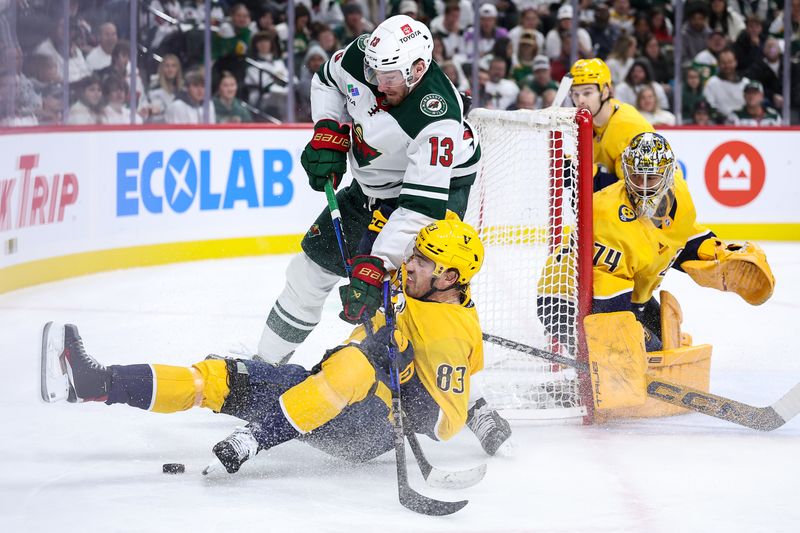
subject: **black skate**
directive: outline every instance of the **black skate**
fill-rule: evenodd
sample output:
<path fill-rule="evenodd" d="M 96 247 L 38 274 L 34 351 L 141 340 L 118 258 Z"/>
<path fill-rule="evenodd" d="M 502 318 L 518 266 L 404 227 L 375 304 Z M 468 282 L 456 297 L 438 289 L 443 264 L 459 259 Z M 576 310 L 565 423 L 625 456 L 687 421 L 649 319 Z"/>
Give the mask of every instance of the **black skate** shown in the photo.
<path fill-rule="evenodd" d="M 248 427 L 237 427 L 233 433 L 215 445 L 212 450 L 218 459 L 212 461 L 203 471 L 204 476 L 205 475 L 217 469 L 220 464 L 231 474 L 238 472 L 242 464 L 257 454 L 259 450 L 259 446 L 250 428 Z"/>
<path fill-rule="evenodd" d="M 511 429 L 509 423 L 495 410 L 491 409 L 483 398 L 480 398 L 468 412 L 467 425 L 479 440 L 485 452 L 489 455 L 494 455 L 500 447 L 511 435 Z"/>
<path fill-rule="evenodd" d="M 107 399 L 111 376 L 110 371 L 86 354 L 76 326 L 70 324 L 64 325 L 48 322 L 43 329 L 41 369 L 41 394 L 44 401 L 51 403 L 66 400 L 71 403 L 91 401 L 103 401 Z"/>

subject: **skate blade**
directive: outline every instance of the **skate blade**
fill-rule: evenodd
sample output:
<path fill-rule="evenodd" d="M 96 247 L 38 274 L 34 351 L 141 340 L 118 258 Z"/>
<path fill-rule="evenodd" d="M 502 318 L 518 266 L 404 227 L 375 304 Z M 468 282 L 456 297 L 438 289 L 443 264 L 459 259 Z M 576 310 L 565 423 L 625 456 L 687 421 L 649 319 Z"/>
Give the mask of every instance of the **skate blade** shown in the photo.
<path fill-rule="evenodd" d="M 69 398 L 69 381 L 66 370 L 60 357 L 64 349 L 63 325 L 49 321 L 43 328 L 41 355 L 41 365 L 40 388 L 42 400 L 48 403 L 55 403 Z"/>

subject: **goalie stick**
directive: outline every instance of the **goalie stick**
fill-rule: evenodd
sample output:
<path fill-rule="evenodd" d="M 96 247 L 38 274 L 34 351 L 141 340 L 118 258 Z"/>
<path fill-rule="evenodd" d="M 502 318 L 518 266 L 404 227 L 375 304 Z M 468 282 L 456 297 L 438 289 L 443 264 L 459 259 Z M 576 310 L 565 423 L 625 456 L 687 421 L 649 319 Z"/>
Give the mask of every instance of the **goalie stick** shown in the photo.
<path fill-rule="evenodd" d="M 647 395 L 658 400 L 675 405 L 746 427 L 762 431 L 772 431 L 782 426 L 800 412 L 800 382 L 796 385 L 781 398 L 769 406 L 763 407 L 753 406 L 683 385 L 663 380 L 646 374 L 647 388 Z M 585 372 L 589 372 L 589 364 L 484 332 L 483 337 L 485 341 L 574 368 Z"/>
<path fill-rule="evenodd" d="M 563 76 L 561 80 L 554 100 L 550 107 L 555 108 L 561 107 L 561 106 L 568 95 L 572 85 L 573 77 L 569 72 Z"/>
<path fill-rule="evenodd" d="M 449 515 L 458 511 L 466 505 L 467 501 L 447 502 L 429 498 L 413 490 L 408 483 L 404 433 L 402 423 L 399 393 L 399 375 L 395 357 L 394 370 L 398 379 L 398 391 L 392 390 L 392 407 L 397 416 L 393 418 L 394 437 L 396 457 L 398 490 L 400 503 L 405 507 L 418 513 L 435 516 Z M 327 202 L 338 244 L 346 272 L 349 278 L 351 272 L 350 258 L 341 221 L 341 216 L 337 200 L 333 188 L 332 183 L 329 179 L 325 184 L 325 190 Z M 413 439 L 408 439 L 412 444 L 412 449 L 417 460 L 421 457 L 425 461 L 418 463 L 426 482 L 433 468 L 424 456 L 415 435 Z M 390 306 L 386 304 L 387 298 L 390 305 L 389 282 L 384 281 L 384 300 L 387 322 L 389 326 Z M 366 332 L 369 336 L 371 332 L 369 320 L 365 319 L 363 323 Z M 427 477 L 424 471 L 429 468 Z M 395 317 L 391 312 L 392 321 Z M 393 348 L 390 343 L 390 353 Z"/>

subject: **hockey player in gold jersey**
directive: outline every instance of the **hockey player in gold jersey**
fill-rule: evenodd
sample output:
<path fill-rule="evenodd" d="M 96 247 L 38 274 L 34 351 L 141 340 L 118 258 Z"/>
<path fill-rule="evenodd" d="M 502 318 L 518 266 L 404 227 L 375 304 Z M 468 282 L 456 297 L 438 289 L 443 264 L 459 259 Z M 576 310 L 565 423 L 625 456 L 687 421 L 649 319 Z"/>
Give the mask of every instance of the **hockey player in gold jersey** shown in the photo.
<path fill-rule="evenodd" d="M 594 191 L 599 190 L 623 178 L 621 158 L 623 152 L 633 137 L 640 133 L 656 131 L 634 106 L 621 102 L 613 97 L 612 79 L 610 69 L 603 60 L 597 58 L 577 60 L 569 70 L 574 80 L 570 93 L 576 107 L 589 110 L 593 117 L 593 148 L 595 169 L 594 174 Z"/>
<path fill-rule="evenodd" d="M 44 401 L 103 401 L 108 404 L 121 403 L 156 412 L 171 413 L 199 406 L 246 420 L 249 424 L 216 445 L 212 450 L 229 473 L 237 472 L 241 464 L 259 451 L 296 438 L 337 456 L 360 462 L 377 456 L 394 447 L 390 420 L 391 392 L 388 385 L 388 343 L 396 344 L 401 360 L 401 391 L 409 428 L 438 440 L 449 440 L 466 422 L 471 375 L 483 368 L 483 349 L 478 317 L 469 295 L 469 282 L 481 267 L 485 251 L 474 228 L 458 220 L 441 220 L 420 229 L 402 269 L 402 288 L 398 296 L 396 330 L 388 331 L 382 313 L 373 317 L 368 333 L 363 325 L 357 327 L 344 344 L 328 351 L 312 371 L 295 364 L 276 365 L 260 361 L 210 358 L 188 367 L 148 364 L 103 366 L 86 353 L 75 326 L 47 323 L 43 333 L 41 390 Z"/>
<path fill-rule="evenodd" d="M 619 158 L 624 178 L 593 195 L 593 313 L 632 311 L 645 328 L 645 338 L 648 351 L 661 349 L 661 331 L 660 310 L 653 294 L 671 267 L 688 273 L 698 284 L 736 293 L 752 305 L 761 304 L 771 296 L 775 281 L 763 251 L 755 243 L 728 244 L 721 241 L 709 230 L 696 223 L 696 212 L 685 181 L 675 174 L 675 157 L 666 139 L 657 133 L 645 132 L 635 136 Z M 568 262 L 564 259 L 572 247 L 568 244 L 549 258 L 539 288 L 539 309 L 564 295 L 547 293 L 548 279 L 563 274 Z M 555 324 L 544 324 L 552 333 L 558 334 Z M 564 305 L 571 305 L 561 297 Z"/>

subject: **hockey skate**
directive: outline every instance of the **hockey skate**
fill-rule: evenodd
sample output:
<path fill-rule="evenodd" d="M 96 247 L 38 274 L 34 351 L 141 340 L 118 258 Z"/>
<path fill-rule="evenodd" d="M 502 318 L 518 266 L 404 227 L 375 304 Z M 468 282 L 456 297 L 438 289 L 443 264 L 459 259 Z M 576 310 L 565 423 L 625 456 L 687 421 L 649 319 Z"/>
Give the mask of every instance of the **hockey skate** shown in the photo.
<path fill-rule="evenodd" d="M 467 425 L 479 440 L 485 452 L 489 455 L 494 455 L 500 447 L 511 435 L 511 429 L 509 423 L 495 410 L 491 409 L 483 398 L 480 398 L 468 412 Z"/>
<path fill-rule="evenodd" d="M 212 450 L 216 457 L 203 471 L 204 476 L 217 469 L 221 465 L 231 474 L 238 472 L 242 464 L 257 454 L 259 450 L 259 446 L 249 427 L 237 427 L 233 433 L 215 445 Z"/>
<path fill-rule="evenodd" d="M 41 361 L 41 396 L 44 401 L 50 403 L 66 400 L 71 403 L 90 401 L 106 401 L 111 378 L 111 371 L 86 354 L 76 326 L 70 324 L 64 325 L 48 321 L 43 330 Z"/>

